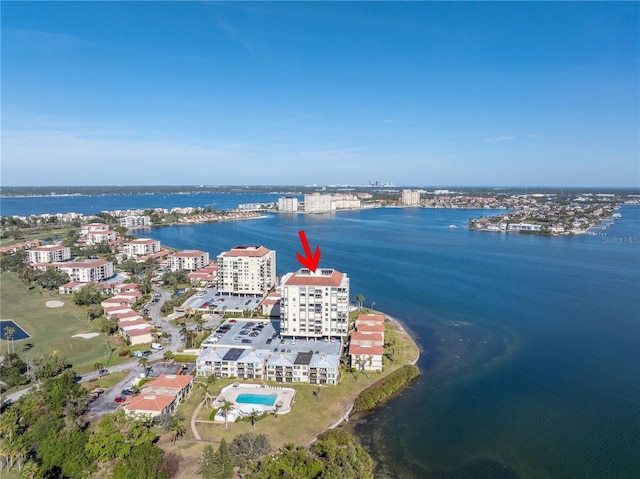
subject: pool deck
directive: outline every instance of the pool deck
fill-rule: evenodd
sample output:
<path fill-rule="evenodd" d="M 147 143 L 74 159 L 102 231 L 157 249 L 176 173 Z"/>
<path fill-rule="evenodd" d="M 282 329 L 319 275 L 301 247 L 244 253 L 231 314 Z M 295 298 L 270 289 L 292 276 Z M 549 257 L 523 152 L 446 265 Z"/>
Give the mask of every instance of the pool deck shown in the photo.
<path fill-rule="evenodd" d="M 253 384 L 245 384 L 235 383 L 223 388 L 213 404 L 216 407 L 220 407 L 224 400 L 233 402 L 234 406 L 237 411 L 243 411 L 248 404 L 238 403 L 236 401 L 237 397 L 242 394 L 262 394 L 267 395 L 276 394 L 277 396 L 273 406 L 257 405 L 263 411 L 268 413 L 275 412 L 278 405 L 278 414 L 285 414 L 291 411 L 296 392 L 294 388 Z"/>

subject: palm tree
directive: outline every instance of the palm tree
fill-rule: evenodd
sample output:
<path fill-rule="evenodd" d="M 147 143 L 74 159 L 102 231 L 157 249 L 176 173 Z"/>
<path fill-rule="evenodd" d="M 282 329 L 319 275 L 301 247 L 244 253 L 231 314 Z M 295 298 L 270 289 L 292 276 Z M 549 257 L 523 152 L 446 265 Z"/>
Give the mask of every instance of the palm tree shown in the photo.
<path fill-rule="evenodd" d="M 209 388 L 212 385 L 209 383 L 205 383 L 198 381 L 196 383 L 199 390 L 201 391 L 203 400 L 208 410 L 209 406 L 209 402 L 211 399 Z"/>
<path fill-rule="evenodd" d="M 103 363 L 99 362 L 95 362 L 94 364 L 94 368 L 95 370 L 99 370 L 102 369 Z"/>
<path fill-rule="evenodd" d="M 278 403 L 275 405 L 274 418 L 275 419 L 277 419 L 279 410 L 282 406 L 282 404 Z"/>
<path fill-rule="evenodd" d="M 13 344 L 13 351 L 15 354 L 15 346 L 13 342 L 13 338 L 15 334 L 15 328 L 11 326 L 5 326 L 4 331 L 5 339 L 8 341 L 7 350 L 9 353 L 9 346 Z"/>
<path fill-rule="evenodd" d="M 254 409 L 253 408 L 250 414 L 250 417 L 253 430 L 255 430 L 255 423 L 258 416 L 258 412 Z"/>
<path fill-rule="evenodd" d="M 361 294 L 360 294 L 356 296 L 356 300 L 358 303 L 358 308 L 361 312 L 364 304 L 365 298 L 362 294 Z"/>
<path fill-rule="evenodd" d="M 174 354 L 173 352 L 169 350 L 165 350 L 164 354 L 163 355 L 165 360 L 169 360 L 173 359 L 175 355 Z"/>
<path fill-rule="evenodd" d="M 225 420 L 225 429 L 228 429 L 228 414 L 233 408 L 233 402 L 229 401 L 225 399 L 220 409 L 224 414 Z"/>
<path fill-rule="evenodd" d="M 142 356 L 139 360 L 138 362 L 141 367 L 146 370 L 147 367 L 149 363 L 149 359 L 145 356 Z"/>
<path fill-rule="evenodd" d="M 203 318 L 201 314 L 198 314 L 194 316 L 193 320 L 196 324 L 197 325 L 197 329 L 199 332 L 202 331 L 202 327 L 206 321 Z"/>
<path fill-rule="evenodd" d="M 183 415 L 177 414 L 179 415 L 174 416 L 172 421 L 170 425 L 170 431 L 174 432 L 174 436 L 171 442 L 175 444 L 177 439 L 185 434 L 186 430 L 184 423 L 185 419 Z"/>

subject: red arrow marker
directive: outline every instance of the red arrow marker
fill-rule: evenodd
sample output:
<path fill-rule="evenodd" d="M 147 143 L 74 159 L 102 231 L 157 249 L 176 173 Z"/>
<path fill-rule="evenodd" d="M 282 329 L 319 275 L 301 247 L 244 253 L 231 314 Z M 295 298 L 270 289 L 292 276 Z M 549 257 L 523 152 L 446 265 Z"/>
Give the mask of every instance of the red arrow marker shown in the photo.
<path fill-rule="evenodd" d="M 299 233 L 300 238 L 306 257 L 306 258 L 298 253 L 296 253 L 298 260 L 302 265 L 310 270 L 315 273 L 318 263 L 320 259 L 320 251 L 318 246 L 316 246 L 315 252 L 312 257 L 311 252 L 304 230 L 300 230 Z"/>

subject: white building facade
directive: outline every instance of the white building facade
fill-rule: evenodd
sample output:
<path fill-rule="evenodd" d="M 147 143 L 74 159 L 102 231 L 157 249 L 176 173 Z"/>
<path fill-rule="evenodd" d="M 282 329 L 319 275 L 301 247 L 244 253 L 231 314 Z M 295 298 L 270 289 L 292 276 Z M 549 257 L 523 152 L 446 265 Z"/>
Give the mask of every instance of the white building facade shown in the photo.
<path fill-rule="evenodd" d="M 150 216 L 127 216 L 120 219 L 120 226 L 127 228 L 135 228 L 142 227 L 151 226 L 151 220 Z"/>
<path fill-rule="evenodd" d="M 67 261 L 71 259 L 71 248 L 60 245 L 45 245 L 33 248 L 26 251 L 26 258 L 29 263 L 50 263 Z"/>
<path fill-rule="evenodd" d="M 223 294 L 236 295 L 245 295 L 265 297 L 276 284 L 276 252 L 263 246 L 248 246 L 240 245 L 218 256 L 218 291 Z"/>
<path fill-rule="evenodd" d="M 192 271 L 192 272 L 203 268 L 209 264 L 209 253 L 195 250 L 188 251 L 184 251 L 176 253 L 168 258 L 170 271 L 177 271 L 181 270 Z"/>
<path fill-rule="evenodd" d="M 101 260 L 88 260 L 86 261 L 79 261 L 64 263 L 56 263 L 49 265 L 54 267 L 59 271 L 67 274 L 73 282 L 87 283 L 92 282 L 97 282 L 108 279 L 114 276 L 114 266 L 112 262 Z"/>
<path fill-rule="evenodd" d="M 298 212 L 299 202 L 297 197 L 286 196 L 288 197 L 280 197 L 278 200 L 278 211 L 283 212 Z"/>
<path fill-rule="evenodd" d="M 161 250 L 161 246 L 160 241 L 152 239 L 145 238 L 141 239 L 137 239 L 129 242 L 124 245 L 124 251 L 128 256 L 132 257 L 145 256 L 151 254 L 157 253 Z"/>
<path fill-rule="evenodd" d="M 282 337 L 305 338 L 344 337 L 348 334 L 349 318 L 349 280 L 346 274 L 337 271 L 333 269 L 319 269 L 315 273 L 307 269 L 301 269 L 294 273 L 289 273 L 283 277 L 281 284 L 281 319 L 280 324 Z"/>

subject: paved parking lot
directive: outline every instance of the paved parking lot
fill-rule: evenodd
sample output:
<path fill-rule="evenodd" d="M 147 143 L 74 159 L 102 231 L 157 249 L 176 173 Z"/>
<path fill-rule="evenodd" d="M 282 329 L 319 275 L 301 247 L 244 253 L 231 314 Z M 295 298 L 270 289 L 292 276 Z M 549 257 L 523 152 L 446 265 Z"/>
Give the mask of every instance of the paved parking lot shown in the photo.
<path fill-rule="evenodd" d="M 206 288 L 195 294 L 185 301 L 182 307 L 196 309 L 214 311 L 220 312 L 224 311 L 233 312 L 241 312 L 247 309 L 252 310 L 256 309 L 261 302 L 261 298 L 219 295 L 216 288 Z"/>

